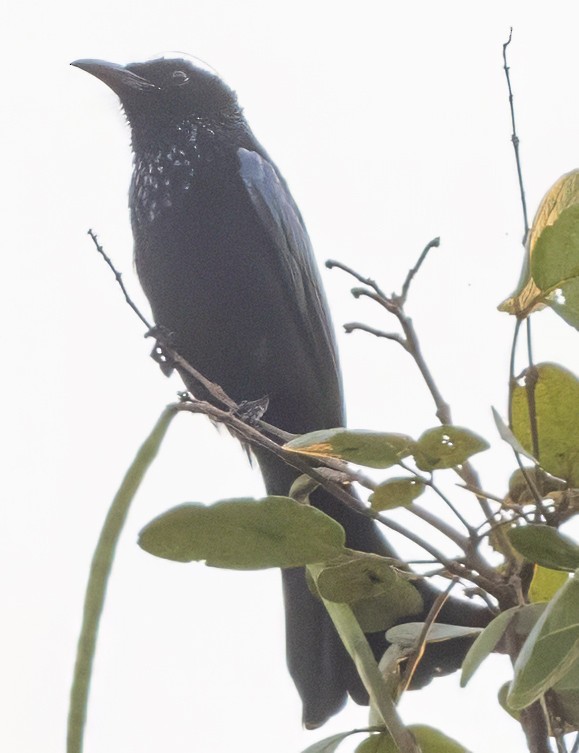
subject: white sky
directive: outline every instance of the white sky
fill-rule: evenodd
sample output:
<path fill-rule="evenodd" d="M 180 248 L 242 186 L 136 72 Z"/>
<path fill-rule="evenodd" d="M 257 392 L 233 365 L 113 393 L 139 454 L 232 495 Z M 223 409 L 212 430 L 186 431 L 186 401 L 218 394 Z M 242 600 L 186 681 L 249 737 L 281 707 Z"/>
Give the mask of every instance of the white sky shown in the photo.
<path fill-rule="evenodd" d="M 427 357 L 457 421 L 496 441 L 489 405 L 505 410 L 508 358 L 513 322 L 495 309 L 519 279 L 522 226 L 500 49 L 511 24 L 515 28 L 510 57 L 530 214 L 553 180 L 578 165 L 577 12 L 574 2 L 469 3 L 212 0 L 77 3 L 59 0 L 52 3 L 9 4 L 3 23 L 3 267 L 0 302 L 4 334 L 3 398 L 4 486 L 0 535 L 3 615 L 0 648 L 0 748 L 12 753 L 63 752 L 68 694 L 86 576 L 102 520 L 123 473 L 164 405 L 173 399 L 178 383 L 165 380 L 148 356 L 150 346 L 85 233 L 92 227 L 142 303 L 132 270 L 127 195 L 130 167 L 128 134 L 113 93 L 68 62 L 84 56 L 123 62 L 146 59 L 166 50 L 185 50 L 211 63 L 237 91 L 253 129 L 283 171 L 305 216 L 319 261 L 335 257 L 378 279 L 387 291 L 397 288 L 427 241 L 440 234 L 443 246 L 432 254 L 412 290 L 409 305 Z M 301 731 L 299 700 L 285 669 L 279 575 L 275 572 L 239 574 L 165 562 L 146 555 L 134 544 L 138 530 L 153 516 L 179 502 L 261 494 L 261 483 L 234 442 L 200 418 L 182 416 L 176 424 L 131 513 L 114 570 L 98 648 L 85 753 L 228 751 L 295 753 L 326 734 L 366 724 L 365 710 L 353 706 L 316 734 Z M 357 335 L 340 338 L 350 426 L 417 433 L 436 423 L 430 401 L 408 358 L 395 345 Z M 494 690 L 509 677 L 508 664 L 496 659 L 462 693 L 456 675 L 404 700 L 404 719 L 438 725 L 476 753 L 526 750 L 518 728 L 497 706 Z M 579 369 L 577 335 L 548 311 L 535 318 L 535 357 Z M 359 318 L 390 329 L 369 303 L 354 303 L 348 293 L 352 281 L 338 272 L 323 272 L 336 324 Z M 486 488 L 502 494 L 513 461 L 499 442 L 477 462 Z M 468 510 L 473 502 L 458 491 L 454 498 Z"/>

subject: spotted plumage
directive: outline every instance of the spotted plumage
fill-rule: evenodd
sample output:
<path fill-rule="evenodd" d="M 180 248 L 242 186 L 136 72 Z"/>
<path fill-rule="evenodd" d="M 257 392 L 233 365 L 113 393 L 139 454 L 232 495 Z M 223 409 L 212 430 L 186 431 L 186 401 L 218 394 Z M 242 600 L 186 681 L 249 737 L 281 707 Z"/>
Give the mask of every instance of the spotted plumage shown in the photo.
<path fill-rule="evenodd" d="M 300 433 L 344 424 L 340 375 L 329 314 L 304 222 L 281 174 L 252 133 L 232 90 L 214 73 L 184 59 L 158 60 L 122 66 L 100 61 L 77 61 L 76 65 L 101 79 L 118 94 L 130 126 L 135 163 L 130 202 L 137 270 L 157 323 L 172 333 L 175 349 L 207 377 L 221 385 L 237 402 L 270 399 L 266 419 L 286 431 Z M 348 693 L 361 704 L 369 698 L 322 604 L 310 592 L 301 569 L 283 570 L 288 665 L 302 699 L 304 721 L 309 728 L 322 724 L 344 704 Z M 311 496 L 311 502 L 344 525 L 349 547 L 392 556 L 393 552 L 372 522 L 319 488 Z M 428 649 L 413 678 L 418 687 L 433 676 L 457 668 L 465 652 L 466 644 L 454 641 Z M 287 494 L 298 473 L 265 451 L 255 451 L 269 494 Z M 442 620 L 459 624 L 483 624 L 489 619 L 487 611 L 450 598 L 443 607 Z M 417 582 L 427 612 L 437 593 L 431 586 Z M 368 636 L 378 658 L 387 646 L 382 632 Z M 210 397 L 189 375 L 183 375 L 188 387 L 197 397 Z"/>

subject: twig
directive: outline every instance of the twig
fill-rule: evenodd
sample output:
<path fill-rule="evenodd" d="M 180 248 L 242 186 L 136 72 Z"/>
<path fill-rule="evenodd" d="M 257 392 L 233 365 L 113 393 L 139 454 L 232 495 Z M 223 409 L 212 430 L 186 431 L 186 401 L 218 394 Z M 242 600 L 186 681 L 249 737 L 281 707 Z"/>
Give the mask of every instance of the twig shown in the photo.
<path fill-rule="evenodd" d="M 403 508 L 409 513 L 419 518 L 437 530 L 451 541 L 462 550 L 465 555 L 468 550 L 468 539 L 463 536 L 450 525 L 429 511 L 416 504 Z"/>
<path fill-rule="evenodd" d="M 439 594 L 433 603 L 425 620 L 415 649 L 409 659 L 401 682 L 402 692 L 408 689 L 417 666 L 422 658 L 426 647 L 426 641 L 431 627 L 436 620 L 442 608 L 449 597 L 451 591 L 456 584 L 457 580 L 453 579 L 445 590 Z"/>
<path fill-rule="evenodd" d="M 538 379 L 538 373 L 534 365 L 531 334 L 531 322 L 529 317 L 526 321 L 527 331 L 527 344 L 528 366 L 525 381 L 529 413 L 533 457 L 540 461 L 540 450 L 535 397 L 535 390 Z"/>
<path fill-rule="evenodd" d="M 437 238 L 428 244 L 422 252 L 416 265 L 411 269 L 406 278 L 405 287 L 401 295 L 394 295 L 387 297 L 375 281 L 360 274 L 351 268 L 332 259 L 325 264 L 330 268 L 337 268 L 344 271 L 369 288 L 354 288 L 351 292 L 356 298 L 367 297 L 376 302 L 397 318 L 403 330 L 404 337 L 392 335 L 387 338 L 398 342 L 413 358 L 428 388 L 436 407 L 436 414 L 441 424 L 446 425 L 452 425 L 452 418 L 449 404 L 445 401 L 424 359 L 418 338 L 411 319 L 404 310 L 404 301 L 408 293 L 410 283 L 426 257 L 429 250 L 439 245 L 439 239 Z M 461 468 L 457 468 L 456 472 L 467 484 L 480 488 L 480 483 L 477 475 L 471 464 L 467 462 Z M 489 522 L 493 520 L 493 514 L 488 501 L 477 496 L 477 500 L 485 516 Z"/>
<path fill-rule="evenodd" d="M 190 375 L 216 400 L 234 412 L 239 410 L 238 404 L 225 393 L 221 386 L 211 381 L 198 371 L 173 348 L 170 342 L 170 336 L 165 337 L 162 331 L 152 325 L 142 313 L 130 296 L 122 280 L 122 274 L 116 267 L 99 242 L 96 234 L 91 228 L 88 232 L 97 250 L 113 273 L 127 303 L 147 329 L 147 336 L 153 336 L 162 348 L 164 356 L 168 359 L 181 371 Z M 261 420 L 256 422 L 261 428 L 285 442 L 291 440 L 295 436 Z"/>
<path fill-rule="evenodd" d="M 471 537 L 477 532 L 469 523 L 443 492 L 439 488 L 434 482 L 432 477 L 427 478 L 422 475 L 402 461 L 399 461 L 398 465 L 408 472 L 415 476 L 423 484 L 433 490 L 433 492 L 439 496 L 467 531 Z"/>
<path fill-rule="evenodd" d="M 334 496 L 358 513 L 374 519 L 412 542 L 433 556 L 435 560 L 441 563 L 446 570 L 461 578 L 471 581 L 497 598 L 501 595 L 500 584 L 486 576 L 470 570 L 462 564 L 452 561 L 432 545 L 414 533 L 366 507 L 343 486 L 329 479 L 302 459 L 299 454 L 286 450 L 278 444 L 264 435 L 256 428 L 247 424 L 234 414 L 223 410 L 205 401 L 183 402 L 175 406 L 177 410 L 207 415 L 213 420 L 225 425 L 230 431 L 245 443 L 271 452 L 302 473 L 307 474 Z M 338 465 L 343 469 L 343 464 L 330 462 L 326 465 L 333 468 Z"/>
<path fill-rule="evenodd" d="M 454 563 L 420 537 L 367 508 L 342 485 L 324 476 L 296 453 L 286 450 L 277 442 L 265 435 L 263 431 L 285 441 L 292 436 L 260 420 L 253 425 L 243 420 L 237 413 L 239 406 L 217 385 L 208 380 L 169 345 L 162 341 L 163 334 L 159 333 L 158 339 L 168 357 L 180 371 L 186 372 L 202 385 L 213 399 L 225 406 L 228 410 L 223 410 L 212 403 L 202 400 L 183 401 L 175 406 L 177 410 L 203 414 L 224 425 L 244 443 L 274 454 L 299 471 L 308 475 L 338 499 L 359 513 L 375 519 L 408 539 L 430 554 L 451 573 L 471 581 L 496 596 L 498 584 L 481 575 L 472 572 L 462 564 Z M 96 235 L 91 230 L 90 235 L 99 252 L 113 272 L 128 304 L 151 332 L 151 327 L 129 296 L 118 272 L 96 239 Z M 363 291 L 382 303 L 388 301 L 376 283 L 337 262 L 332 262 L 328 265 L 339 267 L 370 287 L 375 292 Z M 346 473 L 352 480 L 356 480 L 356 473 L 352 473 L 344 462 L 330 459 L 320 464 Z"/>
<path fill-rule="evenodd" d="M 402 292 L 400 296 L 400 304 L 405 304 L 411 282 L 425 260 L 429 252 L 432 248 L 440 246 L 440 238 L 437 237 L 433 239 L 426 245 L 414 267 L 410 269 L 402 287 Z"/>
<path fill-rule="evenodd" d="M 148 330 L 152 330 L 152 326 L 134 303 L 128 294 L 127 290 L 122 280 L 122 275 L 115 267 L 111 259 L 105 252 L 98 240 L 96 233 L 92 229 L 88 229 L 88 234 L 91 238 L 98 252 L 102 257 L 113 273 L 118 284 L 122 291 L 126 301 Z"/>
<path fill-rule="evenodd" d="M 509 362 L 509 384 L 508 407 L 508 415 L 509 427 L 512 431 L 513 423 L 513 396 L 514 390 L 517 384 L 515 373 L 516 349 L 517 349 L 518 337 L 522 320 L 517 318 L 515 322 Z"/>
<path fill-rule="evenodd" d="M 462 536 L 450 526 L 429 511 L 415 504 L 405 509 L 423 520 L 448 538 L 460 548 L 468 559 L 469 564 L 479 573 L 489 580 L 496 579 L 496 572 L 484 559 L 477 550 L 476 545 L 479 539 L 476 530 L 469 527 L 469 538 Z M 431 487 L 436 491 L 435 487 Z"/>
<path fill-rule="evenodd" d="M 396 333 L 388 333 L 358 322 L 343 324 L 344 329 L 347 334 L 350 334 L 355 331 L 363 331 L 378 337 L 388 339 L 396 342 L 407 350 L 407 342 L 402 336 Z"/>
<path fill-rule="evenodd" d="M 436 406 L 436 415 L 442 425 L 452 425 L 452 420 L 450 406 L 444 399 L 423 356 L 421 348 L 412 320 L 404 314 L 403 310 L 399 309 L 397 316 L 403 329 L 408 345 L 408 349 L 412 356 L 419 370 Z"/>
<path fill-rule="evenodd" d="M 515 371 L 516 352 L 522 319 L 517 318 L 514 329 L 509 362 L 509 385 L 508 408 L 509 428 L 513 430 L 513 403 L 514 391 L 518 381 Z M 527 388 L 527 399 L 529 403 L 529 416 L 533 448 L 533 456 L 538 457 L 539 446 L 538 439 L 538 432 L 533 388 Z M 513 448 L 516 461 L 538 508 L 545 514 L 542 497 L 536 486 L 530 477 L 519 453 Z M 532 345 L 530 341 L 530 329 L 527 329 L 527 353 L 532 366 Z M 529 318 L 526 322 L 530 325 Z"/>
<path fill-rule="evenodd" d="M 543 504 L 542 495 L 531 478 L 526 467 L 524 465 L 520 453 L 514 450 L 515 458 L 521 472 L 538 508 L 543 510 Z"/>
<path fill-rule="evenodd" d="M 513 91 L 511 87 L 510 76 L 510 69 L 507 63 L 507 48 L 510 44 L 512 39 L 512 27 L 511 27 L 508 40 L 503 45 L 503 56 L 504 68 L 509 94 L 509 103 L 511 116 L 512 130 L 511 140 L 514 149 L 521 201 L 524 221 L 524 228 L 523 245 L 527 240 L 529 232 L 529 226 L 521 163 L 519 150 L 520 142 L 516 129 Z"/>
<path fill-rule="evenodd" d="M 371 288 L 381 297 L 386 298 L 386 297 L 375 281 L 370 278 L 364 277 L 362 276 L 350 267 L 336 260 L 330 260 L 332 259 L 326 261 L 325 266 L 329 269 L 337 268 L 349 274 L 361 283 Z"/>
<path fill-rule="evenodd" d="M 502 584 L 496 578 L 492 579 L 475 571 L 461 563 L 448 559 L 441 551 L 412 532 L 385 517 L 380 513 L 371 512 L 371 516 L 391 530 L 405 537 L 426 551 L 450 573 L 460 578 L 471 582 L 493 595 L 499 602 L 510 594 L 510 588 Z"/>
<path fill-rule="evenodd" d="M 498 503 L 502 505 L 504 500 L 501 498 L 495 495 L 478 488 L 467 483 L 462 484 L 455 484 L 460 488 L 462 488 L 472 493 L 476 496 L 485 499 L 491 500 Z"/>

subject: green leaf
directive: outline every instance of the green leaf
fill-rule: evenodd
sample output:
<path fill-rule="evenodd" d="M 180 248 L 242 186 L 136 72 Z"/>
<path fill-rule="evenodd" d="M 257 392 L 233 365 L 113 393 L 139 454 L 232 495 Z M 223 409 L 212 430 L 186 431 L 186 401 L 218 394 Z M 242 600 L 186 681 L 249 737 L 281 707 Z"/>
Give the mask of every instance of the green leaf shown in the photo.
<path fill-rule="evenodd" d="M 541 466 L 550 474 L 566 480 L 572 486 L 579 486 L 579 380 L 569 371 L 555 364 L 545 363 L 535 367 L 537 379 L 534 391 L 536 415 L 539 439 L 539 458 Z M 512 402 L 513 432 L 523 446 L 532 453 L 532 439 L 526 386 L 516 385 L 513 391 Z"/>
<path fill-rule="evenodd" d="M 555 570 L 535 564 L 533 576 L 529 589 L 529 600 L 534 603 L 538 603 L 550 601 L 561 587 L 566 583 L 569 577 L 567 573 L 559 570 Z"/>
<path fill-rule="evenodd" d="M 388 592 L 393 586 L 398 577 L 389 560 L 378 555 L 360 553 L 359 556 L 345 558 L 337 564 L 329 563 L 320 573 L 317 580 L 317 587 L 324 598 L 334 602 L 352 603 L 361 599 L 380 595 Z"/>
<path fill-rule="evenodd" d="M 535 524 L 518 527 L 508 530 L 507 535 L 514 548 L 527 559 L 544 567 L 556 570 L 574 571 L 579 565 L 579 547 L 569 538 L 550 526 Z"/>
<path fill-rule="evenodd" d="M 324 562 L 344 552 L 345 535 L 342 527 L 334 520 L 315 508 L 303 505 L 287 497 L 270 496 L 260 500 L 236 499 L 221 501 L 208 506 L 198 503 L 185 504 L 171 509 L 149 523 L 140 533 L 139 546 L 153 555 L 180 562 L 205 560 L 210 566 L 244 570 L 277 567 L 294 567 L 316 562 Z"/>
<path fill-rule="evenodd" d="M 334 753 L 343 740 L 353 734 L 360 732 L 360 730 L 352 730 L 330 736 L 307 747 L 302 753 Z"/>
<path fill-rule="evenodd" d="M 487 656 L 495 650 L 507 631 L 513 631 L 517 636 L 526 638 L 547 606 L 543 603 L 510 608 L 498 615 L 480 634 L 472 645 L 463 662 L 460 684 L 464 688 Z"/>
<path fill-rule="evenodd" d="M 555 308 L 549 294 L 555 292 L 551 287 L 541 288 L 541 282 L 536 281 L 535 276 L 544 284 L 547 279 L 553 282 L 558 275 L 553 273 L 558 264 L 562 264 L 565 272 L 573 269 L 574 251 L 573 245 L 565 242 L 565 237 L 573 225 L 572 221 L 553 231 L 566 212 L 579 204 L 579 170 L 574 170 L 558 179 L 545 195 L 542 200 L 533 221 L 529 237 L 521 275 L 516 291 L 498 309 L 522 318 L 544 307 L 547 302 Z M 575 291 L 570 291 L 570 302 L 575 301 Z M 571 281 L 577 279 L 571 276 Z M 557 258 L 562 257 L 561 263 Z"/>
<path fill-rule="evenodd" d="M 559 682 L 554 685 L 552 691 L 556 696 L 555 701 L 558 715 L 560 715 L 566 726 L 565 731 L 569 732 L 577 730 L 579 726 L 579 661 L 575 661 L 571 668 Z"/>
<path fill-rule="evenodd" d="M 384 469 L 395 465 L 402 459 L 412 454 L 414 443 L 411 437 L 405 435 L 392 433 L 383 433 L 360 430 L 348 430 L 340 428 L 312 432 L 293 439 L 285 445 L 285 449 L 314 457 L 331 457 L 365 466 Z"/>
<path fill-rule="evenodd" d="M 537 241 L 534 253 L 531 258 L 531 273 L 545 300 L 556 312 L 570 324 L 579 329 L 579 205 L 576 203 L 563 211 L 552 226 L 546 227 Z"/>
<path fill-rule="evenodd" d="M 528 636 L 515 663 L 514 678 L 507 700 L 509 706 L 515 710 L 527 707 L 565 677 L 579 658 L 579 582 L 577 572 L 557 594 L 548 605 Z"/>
<path fill-rule="evenodd" d="M 392 509 L 399 507 L 407 507 L 411 505 L 414 500 L 423 493 L 425 484 L 418 479 L 401 477 L 389 479 L 375 488 L 374 492 L 370 495 L 369 500 L 372 509 L 376 511 L 382 511 Z"/>
<path fill-rule="evenodd" d="M 559 286 L 559 287 L 548 295 L 546 300 L 550 307 L 569 324 L 579 330 L 579 277 L 575 276 Z"/>
<path fill-rule="evenodd" d="M 477 627 L 471 627 L 459 626 L 442 623 L 435 623 L 430 626 L 426 640 L 426 643 L 437 643 L 459 638 L 472 637 L 479 634 L 482 629 Z M 421 637 L 424 626 L 424 622 L 408 622 L 391 628 L 387 632 L 387 639 L 390 643 L 397 644 L 404 649 L 408 648 L 411 649 L 416 646 Z"/>
<path fill-rule="evenodd" d="M 319 483 L 306 474 L 301 474 L 293 482 L 288 494 L 289 497 L 303 504 L 309 504 L 309 496 L 319 487 Z"/>
<path fill-rule="evenodd" d="M 388 753 L 391 751 L 398 753 L 398 749 L 388 733 L 379 733 L 375 734 L 372 734 L 363 740 L 355 749 L 355 753 Z"/>
<path fill-rule="evenodd" d="M 366 632 L 377 632 L 388 628 L 401 618 L 419 613 L 423 607 L 423 601 L 415 587 L 392 566 L 387 558 L 377 555 L 358 552 L 354 552 L 349 556 L 336 563 L 330 563 L 321 570 L 316 582 L 320 595 L 325 599 L 332 602 L 349 604 L 362 628 Z"/>
<path fill-rule="evenodd" d="M 408 730 L 413 734 L 423 753 L 470 753 L 465 747 L 436 729 L 426 725 L 409 725 Z M 356 749 L 356 753 L 400 753 L 398 748 L 391 737 L 386 733 L 379 733 L 368 736 Z"/>
<path fill-rule="evenodd" d="M 545 602 L 528 604 L 518 608 L 518 610 L 512 623 L 512 628 L 517 636 L 525 638 L 529 635 L 538 620 L 544 612 L 547 605 Z"/>
<path fill-rule="evenodd" d="M 449 737 L 440 731 L 432 727 L 425 725 L 409 725 L 408 729 L 412 732 L 420 746 L 422 753 L 470 753 L 467 749 L 455 740 Z"/>
<path fill-rule="evenodd" d="M 481 664 L 493 651 L 503 636 L 520 607 L 513 607 L 506 610 L 493 619 L 485 629 L 478 636 L 469 650 L 463 662 L 460 683 L 461 687 L 465 687 Z"/>
<path fill-rule="evenodd" d="M 424 605 L 420 594 L 413 585 L 401 577 L 397 577 L 389 591 L 386 593 L 354 602 L 351 607 L 363 631 L 369 633 L 388 630 L 398 620 L 418 614 L 422 611 Z"/>
<path fill-rule="evenodd" d="M 517 505 L 522 506 L 536 503 L 535 498 L 523 473 L 520 468 L 512 473 L 508 483 L 509 490 L 508 495 L 504 501 L 505 506 L 510 506 Z M 565 482 L 548 474 L 542 469 L 536 466 L 532 468 L 526 468 L 526 476 L 531 480 L 543 499 L 554 492 L 559 491 L 563 491 L 566 487 Z"/>
<path fill-rule="evenodd" d="M 499 433 L 500 437 L 511 446 L 514 451 L 525 456 L 532 461 L 536 462 L 534 457 L 525 449 L 517 439 L 511 430 L 493 406 L 492 408 L 493 417 Z"/>
<path fill-rule="evenodd" d="M 510 689 L 511 683 L 512 682 L 508 681 L 503 684 L 500 688 L 497 695 L 497 699 L 501 707 L 513 718 L 517 721 L 520 721 L 521 716 L 520 711 L 515 710 L 510 708 L 507 701 L 508 694 Z"/>
<path fill-rule="evenodd" d="M 424 471 L 431 471 L 437 469 L 451 468 L 462 464 L 471 456 L 488 448 L 488 442 L 469 430 L 459 427 L 447 425 L 427 430 L 420 437 L 413 452 L 418 468 Z"/>
<path fill-rule="evenodd" d="M 531 271 L 537 285 L 544 291 L 559 287 L 571 276 L 579 277 L 579 196 L 575 195 L 575 204 L 563 210 L 553 224 L 545 228 L 536 242 L 535 249 L 531 263 Z"/>

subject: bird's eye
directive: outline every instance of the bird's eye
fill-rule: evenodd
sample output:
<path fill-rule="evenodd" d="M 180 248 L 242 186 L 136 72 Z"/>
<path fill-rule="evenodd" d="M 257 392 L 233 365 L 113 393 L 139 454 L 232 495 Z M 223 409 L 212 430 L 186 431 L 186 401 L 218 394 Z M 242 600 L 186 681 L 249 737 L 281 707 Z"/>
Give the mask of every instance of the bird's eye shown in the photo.
<path fill-rule="evenodd" d="M 175 70 L 172 74 L 172 78 L 174 79 L 174 83 L 179 86 L 185 84 L 189 80 L 189 76 L 185 72 L 181 70 Z"/>

